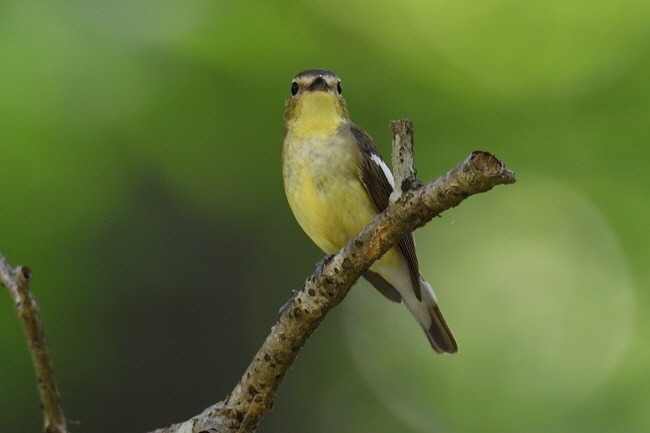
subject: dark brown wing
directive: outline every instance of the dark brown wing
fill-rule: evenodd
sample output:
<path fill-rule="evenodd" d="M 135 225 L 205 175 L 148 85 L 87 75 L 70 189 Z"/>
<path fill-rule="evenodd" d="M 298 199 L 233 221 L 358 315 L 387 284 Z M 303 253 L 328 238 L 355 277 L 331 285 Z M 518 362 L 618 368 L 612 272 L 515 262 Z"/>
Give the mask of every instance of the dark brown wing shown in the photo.
<path fill-rule="evenodd" d="M 378 210 L 379 213 L 385 210 L 389 203 L 389 199 L 392 192 L 393 188 L 382 167 L 377 161 L 384 161 L 370 136 L 360 128 L 351 123 L 351 131 L 358 145 L 362 155 L 359 166 L 361 180 Z M 412 233 L 409 233 L 398 241 L 398 246 L 407 262 L 412 282 L 414 292 L 418 300 L 421 301 L 421 293 L 419 280 L 420 276 L 418 263 L 415 251 L 415 245 Z M 391 299 L 385 292 L 369 280 L 384 295 Z"/>
<path fill-rule="evenodd" d="M 406 260 L 408 265 L 414 291 L 415 294 L 418 301 L 422 301 L 421 289 L 419 281 L 420 275 L 419 270 L 419 266 L 415 250 L 415 242 L 412 232 L 398 240 L 398 246 Z"/>

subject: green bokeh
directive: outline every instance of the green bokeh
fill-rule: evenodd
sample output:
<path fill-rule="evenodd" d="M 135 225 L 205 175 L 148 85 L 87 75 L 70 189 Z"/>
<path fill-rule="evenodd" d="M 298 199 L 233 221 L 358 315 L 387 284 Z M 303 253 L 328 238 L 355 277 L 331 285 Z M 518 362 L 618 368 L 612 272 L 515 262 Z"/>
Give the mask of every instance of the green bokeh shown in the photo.
<path fill-rule="evenodd" d="M 462 344 L 458 356 L 434 359 L 415 323 L 407 312 L 382 302 L 369 290 L 357 290 L 346 305 L 348 334 L 351 348 L 369 383 L 393 411 L 427 431 L 426 425 L 444 424 L 452 431 L 519 431 L 546 425 L 551 427 L 573 423 L 573 412 L 588 402 L 595 393 L 607 390 L 608 381 L 621 368 L 631 346 L 636 316 L 633 285 L 622 249 L 611 229 L 595 207 L 564 185 L 543 178 L 529 180 L 514 191 L 483 197 L 452 211 L 419 234 L 421 269 L 438 290 L 439 298 L 448 320 Z M 639 369 L 634 373 L 642 378 L 647 370 Z"/>
<path fill-rule="evenodd" d="M 381 150 L 389 156 L 388 120 L 409 117 L 415 123 L 417 169 L 424 181 L 447 171 L 475 149 L 492 151 L 518 173 L 518 183 L 473 199 L 418 233 L 422 270 L 435 286 L 459 340 L 461 351 L 456 357 L 434 357 L 402 307 L 392 307 L 367 287 L 358 287 L 313 337 L 287 376 L 273 410 L 259 431 L 648 431 L 650 3 L 638 0 L 620 2 L 551 1 L 538 4 L 502 0 L 390 2 L 6 1 L 0 4 L 0 251 L 15 265 L 28 264 L 32 270 L 72 432 L 146 431 L 181 420 L 222 399 L 233 386 L 277 316 L 277 308 L 298 288 L 322 255 L 300 230 L 287 207 L 279 168 L 284 100 L 289 96 L 290 78 L 304 68 L 332 68 L 342 77 L 351 118 L 374 137 Z M 42 423 L 27 349 L 8 296 L 0 296 L 0 431 L 39 431 Z M 397 332 L 401 350 L 386 341 L 387 358 L 366 359 L 355 354 L 350 342 L 350 312 L 377 313 L 365 334 L 355 329 L 380 351 L 383 332 Z M 500 272 L 507 288 L 516 282 L 519 292 L 496 292 L 493 299 L 468 279 L 480 272 Z M 554 297 L 562 302 L 562 311 L 546 303 L 533 303 L 540 296 L 539 265 L 546 269 Z M 480 300 L 492 302 L 505 320 L 487 327 Z M 562 338 L 549 338 L 537 325 L 550 316 Z M 579 268 L 587 278 L 568 293 L 565 278 Z M 512 243 L 525 243 L 531 248 L 507 254 Z M 499 248 L 471 244 L 474 236 Z M 496 207 L 508 209 L 508 218 L 498 219 Z M 584 263 L 597 263 L 590 274 Z"/>

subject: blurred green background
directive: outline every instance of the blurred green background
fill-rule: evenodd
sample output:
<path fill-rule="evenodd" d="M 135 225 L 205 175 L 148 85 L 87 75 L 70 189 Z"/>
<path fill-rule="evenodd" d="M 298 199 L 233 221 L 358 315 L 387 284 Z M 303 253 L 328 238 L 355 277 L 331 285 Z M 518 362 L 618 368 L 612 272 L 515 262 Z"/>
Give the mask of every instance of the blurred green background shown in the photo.
<path fill-rule="evenodd" d="M 293 75 L 306 68 L 329 68 L 340 74 L 352 119 L 369 132 L 387 157 L 390 153 L 389 120 L 409 117 L 414 121 L 418 172 L 424 181 L 436 178 L 477 149 L 493 152 L 517 173 L 518 183 L 473 198 L 416 233 L 422 270 L 435 289 L 461 349 L 457 356 L 435 356 L 403 306 L 392 306 L 362 282 L 313 336 L 286 377 L 272 413 L 263 420 L 259 432 L 647 432 L 650 428 L 650 295 L 649 162 L 650 158 L 650 4 L 647 0 L 522 2 L 509 0 L 368 2 L 205 1 L 67 1 L 48 3 L 26 0 L 0 2 L 0 250 L 13 265 L 28 264 L 34 272 L 33 291 L 40 301 L 71 432 L 142 432 L 189 418 L 228 394 L 277 318 L 277 310 L 305 280 L 322 254 L 299 229 L 284 198 L 280 166 L 283 109 Z M 42 422 L 30 357 L 9 296 L 0 296 L 0 432 L 40 432 Z"/>

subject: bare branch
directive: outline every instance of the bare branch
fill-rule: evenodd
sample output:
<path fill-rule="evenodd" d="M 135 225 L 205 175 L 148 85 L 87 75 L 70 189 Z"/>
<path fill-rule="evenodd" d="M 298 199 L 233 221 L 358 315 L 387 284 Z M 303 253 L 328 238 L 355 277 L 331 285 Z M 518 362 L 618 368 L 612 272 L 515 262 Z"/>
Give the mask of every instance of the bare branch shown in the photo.
<path fill-rule="evenodd" d="M 228 397 L 187 422 L 160 429 L 155 433 L 188 432 L 253 432 L 264 415 L 271 410 L 275 396 L 284 375 L 309 337 L 324 319 L 328 312 L 342 301 L 362 272 L 396 243 L 405 234 L 423 225 L 444 211 L 456 206 L 469 196 L 488 191 L 497 185 L 515 183 L 514 173 L 490 153 L 477 151 L 473 153 L 456 167 L 438 179 L 422 187 L 412 190 L 407 186 L 402 188 L 403 196 L 379 215 L 338 253 L 320 262 L 314 275 L 308 278 L 303 289 L 283 307 L 277 322 L 238 384 Z M 397 169 L 402 179 L 413 179 L 415 174 L 411 157 L 405 154 L 403 168 Z M 412 143 L 407 129 L 405 135 L 395 134 Z M 412 149 L 412 145 L 407 145 L 406 149 Z"/>
<path fill-rule="evenodd" d="M 395 187 L 390 199 L 390 203 L 395 203 L 402 195 L 405 191 L 423 186 L 417 178 L 417 171 L 414 165 L 414 153 L 413 124 L 408 118 L 396 121 L 390 121 L 390 128 L 393 138 L 392 154 L 391 154 L 395 183 Z"/>
<path fill-rule="evenodd" d="M 31 276 L 31 272 L 28 267 L 20 266 L 14 270 L 4 256 L 0 255 L 0 276 L 2 285 L 6 287 L 14 300 L 16 313 L 24 329 L 28 342 L 38 381 L 39 394 L 44 414 L 44 432 L 49 433 L 67 433 L 67 428 L 58 390 L 50 351 L 46 340 L 39 308 L 37 301 L 30 292 L 29 283 Z"/>

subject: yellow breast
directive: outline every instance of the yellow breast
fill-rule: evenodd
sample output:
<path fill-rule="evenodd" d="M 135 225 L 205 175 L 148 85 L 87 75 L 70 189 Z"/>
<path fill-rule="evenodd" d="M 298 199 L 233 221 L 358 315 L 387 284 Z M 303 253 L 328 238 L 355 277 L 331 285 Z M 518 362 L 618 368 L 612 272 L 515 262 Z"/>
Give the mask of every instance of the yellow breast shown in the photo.
<path fill-rule="evenodd" d="M 286 194 L 291 208 L 298 222 L 311 239 L 327 254 L 334 254 L 376 216 L 377 211 L 359 178 L 358 161 L 361 156 L 351 133 L 344 126 L 332 134 L 306 134 L 304 129 L 299 129 L 297 133 L 288 130 L 283 145 L 283 171 Z M 322 122 L 312 123 L 321 126 L 321 130 L 325 129 Z"/>

